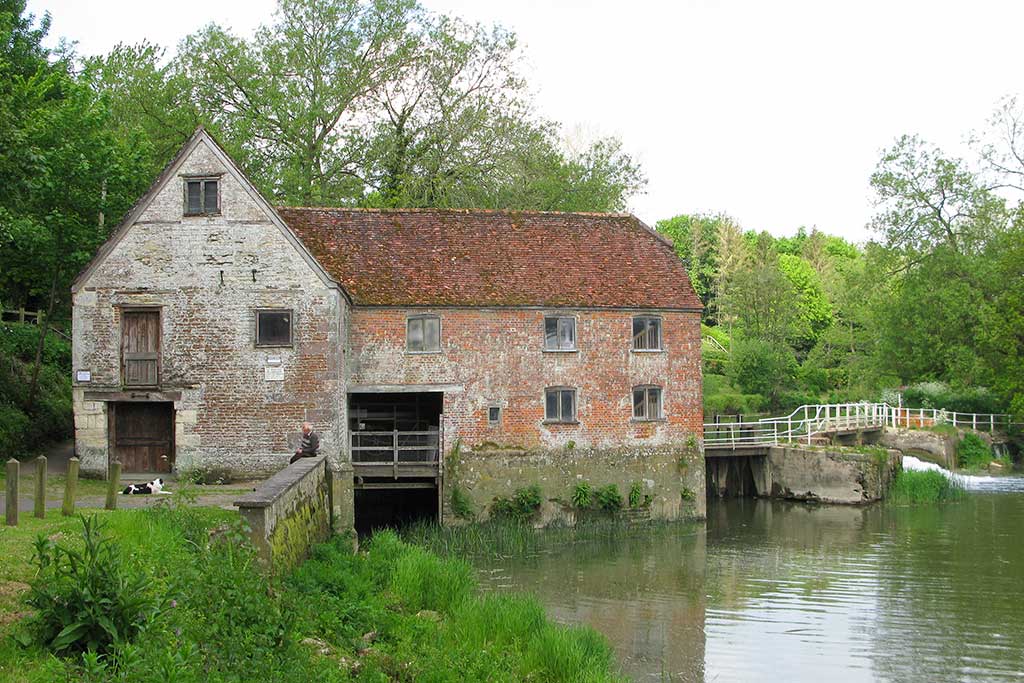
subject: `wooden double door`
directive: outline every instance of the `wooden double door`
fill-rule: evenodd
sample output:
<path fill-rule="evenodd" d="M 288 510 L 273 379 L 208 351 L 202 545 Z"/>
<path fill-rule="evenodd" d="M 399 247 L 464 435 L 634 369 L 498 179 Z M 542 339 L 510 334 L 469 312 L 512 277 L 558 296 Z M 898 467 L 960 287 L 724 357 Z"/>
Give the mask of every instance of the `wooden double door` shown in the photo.
<path fill-rule="evenodd" d="M 173 465 L 174 453 L 174 419 L 173 402 L 117 402 L 110 404 L 110 432 L 112 436 L 111 460 L 121 462 L 124 473 L 170 473 Z"/>

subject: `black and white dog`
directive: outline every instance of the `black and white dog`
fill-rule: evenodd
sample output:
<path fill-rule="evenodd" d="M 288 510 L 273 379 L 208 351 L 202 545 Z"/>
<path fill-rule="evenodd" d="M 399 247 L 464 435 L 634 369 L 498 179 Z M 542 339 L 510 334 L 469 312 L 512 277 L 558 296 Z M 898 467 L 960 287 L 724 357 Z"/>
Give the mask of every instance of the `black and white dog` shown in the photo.
<path fill-rule="evenodd" d="M 168 494 L 171 492 L 162 490 L 164 483 L 161 477 L 144 484 L 133 484 L 126 487 L 122 492 L 123 495 L 161 494 Z"/>

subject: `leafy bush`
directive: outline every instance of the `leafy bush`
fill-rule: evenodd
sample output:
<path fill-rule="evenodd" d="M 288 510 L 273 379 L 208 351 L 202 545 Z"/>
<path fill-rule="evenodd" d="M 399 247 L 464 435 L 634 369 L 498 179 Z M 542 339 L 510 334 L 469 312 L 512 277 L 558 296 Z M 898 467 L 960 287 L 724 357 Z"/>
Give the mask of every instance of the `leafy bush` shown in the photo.
<path fill-rule="evenodd" d="M 912 470 L 903 470 L 898 473 L 890 487 L 888 498 L 891 502 L 899 504 L 916 504 L 942 502 L 960 499 L 964 496 L 964 490 L 962 486 L 940 472 L 933 470 L 918 471 Z"/>
<path fill-rule="evenodd" d="M 25 451 L 26 437 L 29 431 L 30 423 L 29 417 L 17 407 L 0 403 L 0 454 L 3 454 L 2 460 Z"/>
<path fill-rule="evenodd" d="M 639 505 L 643 498 L 643 484 L 640 482 L 633 482 L 628 493 L 628 501 L 629 507 L 634 508 Z"/>
<path fill-rule="evenodd" d="M 14 357 L 24 363 L 34 363 L 38 346 L 40 329 L 36 324 L 5 322 L 0 324 L 0 356 Z M 46 339 L 44 346 L 42 359 L 44 364 L 53 366 L 66 373 L 71 373 L 71 346 L 70 342 L 62 338 L 51 330 Z"/>
<path fill-rule="evenodd" d="M 735 385 L 745 394 L 756 394 L 767 397 L 773 408 L 780 405 L 779 398 L 781 393 L 794 386 L 798 369 L 798 365 L 792 349 L 781 343 L 774 343 L 759 339 L 748 339 L 741 342 L 734 341 L 729 375 Z"/>
<path fill-rule="evenodd" d="M 585 509 L 590 507 L 593 503 L 594 491 L 590 484 L 582 480 L 575 486 L 571 495 L 571 500 L 574 506 L 580 509 Z"/>
<path fill-rule="evenodd" d="M 595 499 L 598 507 L 603 510 L 610 512 L 614 512 L 623 508 L 623 498 L 616 484 L 609 484 L 596 491 Z"/>
<path fill-rule="evenodd" d="M 452 487 L 450 499 L 453 514 L 457 517 L 464 520 L 470 520 L 475 517 L 472 502 L 466 493 L 457 484 Z"/>
<path fill-rule="evenodd" d="M 904 406 L 912 408 L 930 408 L 969 413 L 1001 413 L 1005 407 L 996 395 L 986 387 L 968 387 L 954 388 L 942 382 L 922 382 L 907 387 L 903 393 Z"/>
<path fill-rule="evenodd" d="M 534 516 L 542 504 L 542 493 L 539 485 L 533 485 L 516 489 L 512 497 L 496 496 L 493 500 L 491 508 L 491 515 L 500 518 L 510 518 L 524 520 Z"/>
<path fill-rule="evenodd" d="M 129 640 L 160 612 L 161 601 L 149 591 L 149 580 L 143 572 L 129 567 L 125 559 L 126 555 L 116 543 L 103 533 L 104 524 L 96 517 L 82 517 L 84 547 L 80 552 L 40 536 L 35 543 L 36 576 L 32 582 L 26 602 L 37 611 L 30 627 L 39 643 L 58 653 L 90 650 L 99 653 L 109 652 L 116 643 Z"/>
<path fill-rule="evenodd" d="M 993 454 L 990 446 L 976 434 L 968 431 L 957 446 L 957 459 L 959 467 L 963 469 L 978 469 L 986 467 L 993 459 Z"/>

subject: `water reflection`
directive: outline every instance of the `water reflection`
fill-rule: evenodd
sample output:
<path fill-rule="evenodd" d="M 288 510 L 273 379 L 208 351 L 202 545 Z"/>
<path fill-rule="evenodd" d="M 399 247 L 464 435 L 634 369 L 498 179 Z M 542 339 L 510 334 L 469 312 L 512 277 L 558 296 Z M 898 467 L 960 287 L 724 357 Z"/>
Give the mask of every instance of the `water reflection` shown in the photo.
<path fill-rule="evenodd" d="M 1021 680 L 1024 675 L 1024 546 L 1016 540 L 1024 526 L 1024 494 L 979 494 L 960 504 L 921 508 L 812 506 L 753 500 L 729 500 L 709 506 L 707 525 L 679 525 L 632 532 L 611 542 L 590 542 L 552 548 L 532 556 L 480 562 L 484 584 L 495 590 L 525 590 L 537 593 L 557 621 L 589 624 L 604 633 L 615 645 L 626 673 L 638 681 L 821 681 L 914 681 Z"/>

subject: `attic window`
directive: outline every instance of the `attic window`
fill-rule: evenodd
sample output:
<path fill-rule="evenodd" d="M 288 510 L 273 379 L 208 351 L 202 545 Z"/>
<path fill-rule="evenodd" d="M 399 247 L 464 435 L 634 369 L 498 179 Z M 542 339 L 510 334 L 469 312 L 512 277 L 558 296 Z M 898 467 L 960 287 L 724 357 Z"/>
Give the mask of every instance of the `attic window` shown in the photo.
<path fill-rule="evenodd" d="M 185 200 L 184 215 L 189 216 L 215 215 L 220 213 L 219 179 L 215 178 L 187 178 L 185 182 Z"/>

